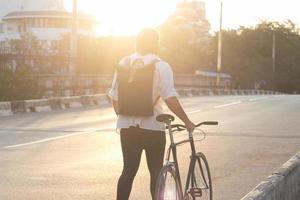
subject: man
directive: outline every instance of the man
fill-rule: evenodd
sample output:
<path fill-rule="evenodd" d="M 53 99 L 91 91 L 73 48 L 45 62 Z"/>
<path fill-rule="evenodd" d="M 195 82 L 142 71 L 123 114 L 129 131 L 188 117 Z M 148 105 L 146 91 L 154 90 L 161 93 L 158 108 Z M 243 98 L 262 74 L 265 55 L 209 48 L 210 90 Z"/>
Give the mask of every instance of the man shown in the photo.
<path fill-rule="evenodd" d="M 147 162 L 151 177 L 150 188 L 152 199 L 154 198 L 156 180 L 163 165 L 164 152 L 166 140 L 165 135 L 165 124 L 156 121 L 156 116 L 162 113 L 162 100 L 166 103 L 170 110 L 183 121 L 190 133 L 194 130 L 195 125 L 188 117 L 184 111 L 177 98 L 177 94 L 174 87 L 173 74 L 171 67 L 157 56 L 159 48 L 159 35 L 154 29 L 144 29 L 139 34 L 136 41 L 136 52 L 129 56 L 123 58 L 118 64 L 111 89 L 109 95 L 112 100 L 113 106 L 118 116 L 117 125 L 117 129 L 120 130 L 121 144 L 123 156 L 123 170 L 118 182 L 117 191 L 117 200 L 128 200 L 131 191 L 134 178 L 139 167 L 142 151 L 145 150 Z"/>

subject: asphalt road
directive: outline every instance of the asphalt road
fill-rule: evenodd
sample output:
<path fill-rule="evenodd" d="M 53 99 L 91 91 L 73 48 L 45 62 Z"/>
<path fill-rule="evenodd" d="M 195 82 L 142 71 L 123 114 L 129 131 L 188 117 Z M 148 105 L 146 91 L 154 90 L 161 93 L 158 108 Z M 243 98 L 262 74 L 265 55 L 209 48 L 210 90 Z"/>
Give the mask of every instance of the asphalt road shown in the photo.
<path fill-rule="evenodd" d="M 52 200 L 93 200 L 100 199 L 111 200 L 115 199 L 116 183 L 122 168 L 122 161 L 119 136 L 114 129 L 115 116 L 111 108 L 90 107 L 45 113 L 21 114 L 0 118 L 0 200 L 31 200 L 35 199 Z M 217 120 L 221 124 L 217 127 L 202 127 L 207 133 L 207 140 L 196 144 L 197 150 L 205 153 L 208 159 L 212 174 L 215 200 L 236 200 L 241 198 L 260 182 L 297 152 L 300 148 L 300 96 L 226 96 L 222 97 L 195 97 L 180 99 L 194 122 L 199 122 L 205 120 Z M 150 199 L 149 186 L 149 176 L 144 155 L 134 184 L 131 197 L 132 200 Z M 186 171 L 188 159 L 189 145 L 179 147 L 179 155 L 181 171 Z M 176 139 L 186 138 L 186 134 L 177 134 Z"/>

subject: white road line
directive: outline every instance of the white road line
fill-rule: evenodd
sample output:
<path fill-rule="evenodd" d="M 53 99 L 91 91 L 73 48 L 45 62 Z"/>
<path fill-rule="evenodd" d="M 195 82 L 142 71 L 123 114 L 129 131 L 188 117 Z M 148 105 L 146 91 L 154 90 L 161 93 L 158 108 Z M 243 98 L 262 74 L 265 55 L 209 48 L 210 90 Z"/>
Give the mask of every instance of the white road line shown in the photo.
<path fill-rule="evenodd" d="M 197 113 L 203 111 L 200 109 L 196 110 L 187 112 L 187 114 L 192 114 Z"/>
<path fill-rule="evenodd" d="M 251 101 L 256 101 L 264 99 L 267 99 L 269 97 L 260 97 L 256 98 L 250 99 L 248 100 L 250 101 L 253 102 Z"/>
<path fill-rule="evenodd" d="M 216 109 L 230 106 L 235 105 L 242 103 L 242 101 L 239 101 L 230 103 L 226 104 L 220 105 L 213 107 Z"/>
<path fill-rule="evenodd" d="M 77 133 L 70 134 L 54 137 L 44 139 L 30 142 L 14 145 L 8 146 L 3 147 L 3 149 L 8 149 L 20 147 L 25 146 L 32 145 L 36 144 L 43 143 L 51 141 L 58 140 L 70 137 L 77 136 L 85 134 L 89 134 L 94 133 L 100 131 L 107 130 L 107 128 L 105 129 L 100 129 L 92 131 Z"/>

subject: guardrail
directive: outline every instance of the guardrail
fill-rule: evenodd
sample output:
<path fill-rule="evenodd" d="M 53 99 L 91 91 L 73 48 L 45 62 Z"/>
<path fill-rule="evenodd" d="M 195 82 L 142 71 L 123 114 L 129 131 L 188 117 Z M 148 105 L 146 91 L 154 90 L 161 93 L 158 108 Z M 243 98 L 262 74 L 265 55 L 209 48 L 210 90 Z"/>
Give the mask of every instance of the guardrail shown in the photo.
<path fill-rule="evenodd" d="M 0 102 L 0 116 L 3 115 L 9 115 L 14 113 L 35 112 L 40 112 L 56 110 L 62 109 L 75 108 L 79 107 L 106 104 L 110 101 L 109 100 L 106 94 L 99 94 L 97 95 L 77 96 L 71 97 L 53 98 L 49 99 L 27 100 L 20 101 L 4 102 Z"/>
<path fill-rule="evenodd" d="M 85 106 L 100 105 L 106 104 L 110 101 L 106 94 L 98 94 L 96 95 L 89 95 L 81 96 L 65 97 L 45 99 L 31 100 L 16 101 L 8 102 L 0 102 L 0 115 L 9 115 L 14 113 L 31 112 L 39 112 L 55 110 L 73 108 L 81 107 Z M 270 91 L 258 90 L 237 90 L 215 89 L 202 89 L 190 88 L 188 89 L 182 88 L 177 91 L 181 97 L 204 96 L 227 95 L 278 95 L 283 93 Z"/>
<path fill-rule="evenodd" d="M 12 114 L 11 103 L 9 102 L 0 102 L 0 116 L 3 115 L 8 115 Z"/>
<path fill-rule="evenodd" d="M 240 200 L 300 200 L 300 152 L 299 152 L 288 161 L 280 168 L 276 171 L 264 181 L 258 185 L 248 194 Z"/>
<path fill-rule="evenodd" d="M 40 94 L 44 97 L 49 98 L 57 96 L 65 97 L 66 96 L 78 96 L 92 94 L 96 94 L 104 92 L 106 88 L 110 87 L 112 82 L 113 76 L 112 72 L 111 74 L 91 75 L 93 74 L 69 75 L 65 75 L 41 74 L 37 76 L 31 77 L 36 80 L 39 86 L 40 90 Z M 216 78 L 215 74 L 209 73 L 201 73 L 197 75 L 193 74 L 182 74 L 174 73 L 174 83 L 176 87 L 197 88 L 212 88 L 216 86 Z M 220 82 L 220 87 L 223 88 L 230 85 L 230 78 L 222 76 Z"/>

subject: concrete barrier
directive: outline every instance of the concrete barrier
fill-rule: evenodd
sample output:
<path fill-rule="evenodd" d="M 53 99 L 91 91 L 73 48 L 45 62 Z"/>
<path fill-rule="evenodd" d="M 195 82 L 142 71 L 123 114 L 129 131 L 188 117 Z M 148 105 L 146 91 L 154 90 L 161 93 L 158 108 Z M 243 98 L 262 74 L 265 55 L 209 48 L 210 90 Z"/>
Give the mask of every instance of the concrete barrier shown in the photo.
<path fill-rule="evenodd" d="M 80 97 L 80 101 L 83 106 L 86 106 L 93 105 L 91 97 L 88 95 L 86 96 L 82 96 Z"/>
<path fill-rule="evenodd" d="M 39 112 L 55 110 L 72 108 L 76 108 L 84 106 L 95 105 L 107 105 L 110 101 L 109 97 L 105 94 L 98 94 L 96 95 L 90 95 L 80 96 L 66 97 L 46 99 L 32 100 L 20 101 L 4 102 L 0 102 L 0 115 L 5 115 L 13 113 L 24 112 Z M 251 90 L 233 90 L 201 88 L 183 88 L 176 91 L 182 97 L 204 96 L 225 95 L 242 95 L 265 94 L 282 94 L 278 92 Z"/>
<path fill-rule="evenodd" d="M 0 102 L 0 116 L 4 116 L 11 115 L 13 114 L 11 108 L 11 103 L 9 102 Z"/>
<path fill-rule="evenodd" d="M 12 101 L 11 104 L 11 109 L 13 113 L 26 112 L 25 101 Z"/>
<path fill-rule="evenodd" d="M 61 101 L 61 99 L 59 98 L 52 98 L 50 99 L 49 100 L 49 104 L 52 110 L 57 110 L 62 108 Z"/>
<path fill-rule="evenodd" d="M 41 112 L 50 111 L 52 110 L 48 99 L 39 99 L 37 100 L 26 100 L 25 103 L 25 108 L 26 112 Z"/>
<path fill-rule="evenodd" d="M 82 104 L 80 100 L 81 100 L 80 97 L 81 96 L 75 96 L 71 97 L 68 97 L 60 98 L 61 107 L 65 109 L 74 108 L 82 107 Z"/>
<path fill-rule="evenodd" d="M 299 152 L 294 156 L 264 181 L 254 188 L 250 193 L 245 196 L 242 200 L 300 200 L 300 152 Z"/>
<path fill-rule="evenodd" d="M 106 95 L 108 94 L 100 94 L 96 95 L 91 95 L 90 97 L 92 101 L 94 104 L 95 105 L 104 105 L 110 102 L 110 100 L 108 96 Z"/>

